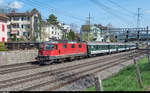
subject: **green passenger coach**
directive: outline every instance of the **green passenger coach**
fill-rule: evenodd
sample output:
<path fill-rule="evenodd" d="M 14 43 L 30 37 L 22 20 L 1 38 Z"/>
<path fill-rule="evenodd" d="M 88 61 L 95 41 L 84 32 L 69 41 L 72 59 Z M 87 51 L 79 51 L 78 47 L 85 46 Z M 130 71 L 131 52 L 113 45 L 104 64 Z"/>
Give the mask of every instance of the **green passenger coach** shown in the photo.
<path fill-rule="evenodd" d="M 109 43 L 95 42 L 87 42 L 87 49 L 88 55 L 95 55 L 104 53 L 108 53 L 119 52 L 129 50 L 138 48 L 136 46 L 136 44 L 124 43 Z"/>

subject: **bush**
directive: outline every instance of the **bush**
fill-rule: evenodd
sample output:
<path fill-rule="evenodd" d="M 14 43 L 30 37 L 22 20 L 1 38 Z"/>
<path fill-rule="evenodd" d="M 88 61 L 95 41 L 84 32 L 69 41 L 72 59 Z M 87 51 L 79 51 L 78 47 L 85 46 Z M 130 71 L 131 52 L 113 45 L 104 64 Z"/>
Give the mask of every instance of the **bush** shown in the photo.
<path fill-rule="evenodd" d="M 4 43 L 2 42 L 0 42 L 0 51 L 6 51 L 7 50 Z"/>

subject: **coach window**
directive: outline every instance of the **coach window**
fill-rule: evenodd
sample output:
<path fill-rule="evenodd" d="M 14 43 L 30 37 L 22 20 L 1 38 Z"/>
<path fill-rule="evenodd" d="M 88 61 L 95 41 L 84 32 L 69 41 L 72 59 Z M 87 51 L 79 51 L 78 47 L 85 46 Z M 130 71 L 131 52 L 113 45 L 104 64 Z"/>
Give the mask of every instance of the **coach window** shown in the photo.
<path fill-rule="evenodd" d="M 58 45 L 56 45 L 56 51 L 58 49 Z"/>
<path fill-rule="evenodd" d="M 67 45 L 65 43 L 63 46 L 63 49 L 66 49 L 67 47 Z"/>
<path fill-rule="evenodd" d="M 79 44 L 79 48 L 82 48 L 82 46 L 83 45 Z"/>
<path fill-rule="evenodd" d="M 76 45 L 72 44 L 71 48 L 75 48 L 75 46 Z"/>
<path fill-rule="evenodd" d="M 91 47 L 89 44 L 88 46 L 89 50 Z"/>

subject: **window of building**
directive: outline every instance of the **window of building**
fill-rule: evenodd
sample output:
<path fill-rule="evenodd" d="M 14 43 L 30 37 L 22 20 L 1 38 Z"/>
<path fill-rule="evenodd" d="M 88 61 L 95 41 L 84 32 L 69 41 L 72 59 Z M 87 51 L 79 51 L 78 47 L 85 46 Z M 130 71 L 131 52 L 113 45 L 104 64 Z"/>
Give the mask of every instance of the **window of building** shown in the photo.
<path fill-rule="evenodd" d="M 10 36 L 10 32 L 7 32 L 8 39 Z"/>
<path fill-rule="evenodd" d="M 21 28 L 24 28 L 24 25 L 21 25 Z"/>
<path fill-rule="evenodd" d="M 7 28 L 10 29 L 10 25 L 7 25 Z"/>
<path fill-rule="evenodd" d="M 2 42 L 5 42 L 5 37 L 2 37 Z"/>
<path fill-rule="evenodd" d="M 75 46 L 76 45 L 72 44 L 71 48 L 75 48 Z"/>
<path fill-rule="evenodd" d="M 18 30 L 17 35 L 19 35 L 19 31 Z"/>
<path fill-rule="evenodd" d="M 19 24 L 13 24 L 13 28 L 19 28 Z"/>
<path fill-rule="evenodd" d="M 9 21 L 11 21 L 11 17 L 10 16 Z"/>
<path fill-rule="evenodd" d="M 29 17 L 22 17 L 22 19 L 21 17 L 22 21 L 28 21 L 29 19 Z"/>
<path fill-rule="evenodd" d="M 3 23 L 2 25 L 2 31 L 4 32 L 5 31 L 5 27 Z"/>
<path fill-rule="evenodd" d="M 21 25 L 22 28 L 30 28 L 30 25 L 26 24 Z"/>
<path fill-rule="evenodd" d="M 19 21 L 20 17 L 13 17 L 14 22 L 15 21 Z"/>

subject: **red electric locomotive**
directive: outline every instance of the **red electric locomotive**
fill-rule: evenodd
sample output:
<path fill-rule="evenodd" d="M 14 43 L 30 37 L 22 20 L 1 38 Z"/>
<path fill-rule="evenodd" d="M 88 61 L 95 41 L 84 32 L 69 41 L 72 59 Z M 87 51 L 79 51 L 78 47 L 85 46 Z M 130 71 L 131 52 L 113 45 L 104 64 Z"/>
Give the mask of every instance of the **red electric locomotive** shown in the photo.
<path fill-rule="evenodd" d="M 48 41 L 50 42 L 45 42 L 41 43 L 39 47 L 38 56 L 35 58 L 41 63 L 46 63 L 44 62 L 48 63 L 46 62 L 50 63 L 60 60 L 68 59 L 71 60 L 77 57 L 77 58 L 84 57 L 87 55 L 87 48 L 86 48 L 87 46 L 85 42 L 77 42 L 61 41 Z"/>

